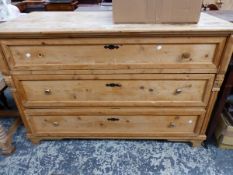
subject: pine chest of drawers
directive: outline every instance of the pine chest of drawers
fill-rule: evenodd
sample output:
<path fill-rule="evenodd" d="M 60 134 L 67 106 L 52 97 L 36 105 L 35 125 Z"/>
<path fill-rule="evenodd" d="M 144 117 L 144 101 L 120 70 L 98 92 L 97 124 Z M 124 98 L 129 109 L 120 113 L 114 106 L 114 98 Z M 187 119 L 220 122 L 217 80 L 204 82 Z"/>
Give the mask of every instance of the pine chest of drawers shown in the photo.
<path fill-rule="evenodd" d="M 44 139 L 83 138 L 102 138 L 151 139 L 165 139 L 177 141 L 190 141 L 195 146 L 199 145 L 206 138 L 205 133 L 217 95 L 222 83 L 232 53 L 233 43 L 232 35 L 233 31 L 233 25 L 221 20 L 202 13 L 199 24 L 177 25 L 148 24 L 112 25 L 111 12 L 92 12 L 70 13 L 72 12 L 56 13 L 34 13 L 0 25 L 0 65 L 6 81 L 11 88 L 29 137 L 34 143 Z"/>

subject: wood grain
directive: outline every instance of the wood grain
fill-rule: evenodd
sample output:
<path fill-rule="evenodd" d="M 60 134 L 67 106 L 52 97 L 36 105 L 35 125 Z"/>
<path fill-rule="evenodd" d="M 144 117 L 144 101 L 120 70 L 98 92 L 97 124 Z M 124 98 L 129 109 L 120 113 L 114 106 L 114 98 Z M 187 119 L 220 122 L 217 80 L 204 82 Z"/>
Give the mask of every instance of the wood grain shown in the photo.
<path fill-rule="evenodd" d="M 232 57 L 233 49 L 233 35 L 232 35 L 228 37 L 227 44 L 225 46 L 225 51 L 223 53 L 221 65 L 220 65 L 218 73 L 221 74 L 225 74 L 228 68 L 229 63 Z"/>
<path fill-rule="evenodd" d="M 178 36 L 190 34 L 191 35 L 217 35 L 215 34 L 221 35 L 225 34 L 226 35 L 233 31 L 233 24 L 228 22 L 204 13 L 201 14 L 200 20 L 198 24 L 184 24 L 180 25 L 162 24 L 150 24 L 146 25 L 140 24 L 127 24 L 129 25 L 121 24 L 113 24 L 112 17 L 112 12 L 106 12 L 80 12 L 79 13 L 73 12 L 35 12 L 0 25 L 0 38 L 10 38 L 14 37 L 21 38 L 29 38 L 42 37 L 47 38 L 56 37 L 75 37 L 82 36 L 80 37 L 93 36 L 105 36 L 122 35 L 129 36 L 129 34 L 136 34 L 144 36 L 147 35 L 162 35 L 166 36 L 171 35 L 178 35 Z M 54 19 L 60 19 L 55 21 Z"/>
<path fill-rule="evenodd" d="M 32 142 L 37 143 L 41 140 L 50 139 L 82 138 L 113 139 L 165 139 L 175 141 L 191 141 L 194 146 L 198 146 L 206 139 L 205 132 L 219 91 L 232 53 L 232 44 L 233 24 L 206 14 L 202 14 L 199 24 L 172 25 L 168 24 L 113 24 L 111 12 L 82 12 L 78 13 L 62 12 L 40 13 L 42 12 L 27 15 L 0 25 L 0 65 L 7 83 L 10 86 L 28 135 Z"/>
<path fill-rule="evenodd" d="M 135 74 L 133 75 L 96 75 L 92 76 L 88 75 L 70 76 L 36 76 L 17 76 L 20 89 L 23 89 L 21 98 L 24 99 L 26 107 L 47 106 L 45 107 L 58 106 L 203 106 L 207 105 L 213 82 L 214 76 L 210 75 L 190 74 L 191 75 L 157 74 L 159 75 L 154 74 L 140 75 Z M 113 87 L 109 85 L 115 85 Z"/>
<path fill-rule="evenodd" d="M 167 68 L 171 69 L 175 68 L 182 69 L 188 68 L 217 69 L 225 41 L 225 38 L 221 37 L 195 37 L 189 38 L 186 37 L 182 38 L 146 38 L 140 39 L 136 38 L 128 39 L 121 38 L 117 39 L 110 39 L 106 38 L 96 39 L 91 39 L 47 40 L 17 40 L 3 41 L 2 44 L 3 50 L 12 70 L 31 70 L 58 69 L 99 69 L 104 68 L 113 69 L 126 68 L 130 69 L 141 68 Z M 117 49 L 112 49 L 104 48 L 110 45 L 117 46 Z"/>
<path fill-rule="evenodd" d="M 48 134 L 52 135 L 61 134 L 66 134 L 70 133 L 83 134 L 87 133 L 89 134 L 93 133 L 97 135 L 100 134 L 109 134 L 117 136 L 123 134 L 141 134 L 166 133 L 176 134 L 175 133 L 189 134 L 193 135 L 194 131 L 198 117 L 196 116 L 38 116 L 30 117 L 30 121 L 33 126 L 36 135 L 44 135 Z"/>

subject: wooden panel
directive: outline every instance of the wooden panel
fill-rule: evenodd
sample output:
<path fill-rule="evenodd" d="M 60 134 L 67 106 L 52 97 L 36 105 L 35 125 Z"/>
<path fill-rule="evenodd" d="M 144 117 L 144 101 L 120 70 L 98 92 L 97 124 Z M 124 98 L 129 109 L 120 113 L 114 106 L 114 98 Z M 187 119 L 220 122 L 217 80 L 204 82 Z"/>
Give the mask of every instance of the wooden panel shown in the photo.
<path fill-rule="evenodd" d="M 168 45 L 164 44 L 158 46 L 151 44 L 143 45 L 122 45 L 120 46 L 116 45 L 119 49 L 112 50 L 103 48 L 109 45 L 93 45 L 87 46 L 83 45 L 75 46 L 18 46 L 10 47 L 15 62 L 15 66 L 19 66 L 30 65 L 32 66 L 49 64 L 70 65 L 70 64 L 83 65 L 100 65 L 102 64 L 109 65 L 128 64 L 126 65 L 137 64 L 200 64 L 200 63 L 213 65 L 212 61 L 216 45 L 204 45 L 200 44 L 192 45 Z M 31 54 L 31 58 L 27 58 L 27 54 Z M 157 49 L 163 49 L 160 51 Z M 183 57 L 186 56 L 187 58 Z"/>
<path fill-rule="evenodd" d="M 43 109 L 26 109 L 25 113 L 27 114 L 30 121 L 30 125 L 33 129 L 33 136 L 40 136 L 60 137 L 93 138 L 151 138 L 174 137 L 174 140 L 180 136 L 198 137 L 204 119 L 205 109 L 203 108 L 191 107 L 193 108 L 186 107 L 182 108 L 154 107 L 114 107 L 100 107 L 96 108 L 90 107 L 81 107 L 69 108 Z"/>
<path fill-rule="evenodd" d="M 36 135 L 45 134 L 51 134 L 70 133 L 83 134 L 87 133 L 91 134 L 92 133 L 97 135 L 106 134 L 106 136 L 111 135 L 119 135 L 136 134 L 134 135 L 141 134 L 165 133 L 178 134 L 194 134 L 195 130 L 196 123 L 198 119 L 198 116 L 30 116 L 30 122 L 34 127 L 34 131 Z"/>
<path fill-rule="evenodd" d="M 153 24 L 144 25 L 140 24 L 136 24 L 134 25 L 130 24 L 114 25 L 112 21 L 112 12 L 104 11 L 102 12 L 80 12 L 76 13 L 70 12 L 37 12 L 31 13 L 21 18 L 16 20 L 12 20 L 6 23 L 1 24 L 0 31 L 0 38 L 9 38 L 22 37 L 26 38 L 51 37 L 57 38 L 67 36 L 65 37 L 104 36 L 122 35 L 126 36 L 133 35 L 150 36 L 154 34 L 161 36 L 175 35 L 182 36 L 189 34 L 202 35 L 225 35 L 225 36 L 233 31 L 233 25 L 226 21 L 219 19 L 207 14 L 202 13 L 198 24 L 179 24 L 175 25 Z M 53 19 L 57 19 L 55 23 Z"/>
<path fill-rule="evenodd" d="M 221 59 L 221 63 L 218 71 L 219 74 L 225 74 L 228 68 L 230 60 L 231 60 L 233 51 L 233 35 L 232 35 L 228 37 L 227 42 L 225 46 L 224 52 Z"/>
<path fill-rule="evenodd" d="M 202 13 L 199 24 L 172 25 L 156 24 L 143 25 L 139 24 L 112 24 L 112 12 L 105 12 L 55 13 L 32 13 L 15 20 L 1 24 L 0 31 L 0 67 L 12 91 L 24 123 L 28 131 L 27 135 L 35 142 L 43 139 L 86 138 L 162 139 L 190 141 L 194 144 L 200 144 L 206 137 L 204 136 L 218 92 L 210 92 L 218 90 L 227 68 L 232 51 L 232 37 L 233 25 L 225 21 Z M 216 84 L 213 89 L 214 79 Z"/>
<path fill-rule="evenodd" d="M 0 69 L 2 74 L 5 75 L 9 75 L 10 73 L 9 72 L 9 68 L 4 56 L 2 50 L 1 46 L 0 49 Z"/>
<path fill-rule="evenodd" d="M 210 98 L 208 106 L 206 110 L 206 113 L 205 118 L 202 124 L 201 133 L 201 134 L 205 134 L 209 123 L 209 121 L 211 117 L 213 110 L 214 106 L 218 96 L 218 92 L 214 91 L 216 92 L 212 92 Z"/>
<path fill-rule="evenodd" d="M 45 3 L 45 11 L 75 11 L 73 10 L 77 9 L 78 5 L 79 2 L 76 0 L 74 0 L 69 2 L 63 3 L 61 2 L 57 3 L 49 2 Z"/>
<path fill-rule="evenodd" d="M 204 106 L 207 104 L 213 82 L 214 75 L 174 75 L 170 74 L 164 75 L 156 75 L 108 75 L 90 76 L 86 75 L 80 76 L 51 76 L 47 80 L 48 76 L 33 76 L 23 76 L 19 76 L 21 80 L 20 85 L 24 90 L 23 94 L 25 103 L 26 107 L 35 106 L 126 106 L 156 106 L 160 105 L 171 106 Z"/>
<path fill-rule="evenodd" d="M 23 71 L 21 70 L 11 71 L 12 76 L 13 75 L 24 75 L 26 74 L 31 75 L 35 74 L 33 75 L 93 75 L 120 74 L 161 74 L 172 73 L 179 74 L 190 73 L 190 74 L 194 73 L 213 74 L 217 73 L 217 70 L 215 69 L 114 69 L 110 70 L 102 69 L 98 69 L 94 70 L 90 69 L 88 70 L 31 70 Z"/>
<path fill-rule="evenodd" d="M 86 115 L 93 116 L 100 115 L 105 116 L 116 115 L 120 115 L 124 116 L 129 115 L 129 116 L 140 115 L 158 116 L 163 114 L 169 116 L 184 115 L 188 116 L 189 115 L 195 116 L 193 115 L 202 115 L 206 112 L 205 108 L 199 107 L 164 107 L 166 106 L 160 107 L 136 107 L 138 108 L 132 107 L 77 107 L 71 108 L 66 106 L 66 107 L 62 106 L 64 107 L 56 108 L 58 107 L 52 108 L 43 108 L 31 109 L 29 108 L 25 109 L 25 114 L 28 116 L 63 116 L 61 115 L 68 116 L 88 116 Z"/>
<path fill-rule="evenodd" d="M 160 80 L 156 81 L 152 80 L 113 80 L 115 81 L 107 80 L 88 80 L 68 81 L 65 80 L 61 81 L 22 81 L 22 84 L 26 93 L 27 99 L 29 101 L 45 101 L 47 102 L 52 101 L 63 102 L 67 101 L 74 102 L 94 102 L 98 103 L 105 102 L 111 102 L 118 101 L 119 103 L 124 102 L 130 102 L 163 101 L 165 102 L 174 101 L 186 103 L 191 101 L 199 103 L 203 103 L 203 93 L 205 92 L 206 84 L 205 80 L 194 81 L 190 80 L 182 81 L 184 80 L 174 80 L 176 81 L 168 80 Z M 111 85 L 116 83 L 117 87 L 109 87 L 106 85 Z"/>
<path fill-rule="evenodd" d="M 3 42 L 5 52 L 8 56 L 11 68 L 15 70 L 43 70 L 49 67 L 49 69 L 86 69 L 88 68 L 95 69 L 132 68 L 183 68 L 181 69 L 190 68 L 217 69 L 218 62 L 225 42 L 225 38 L 194 38 L 171 38 L 167 39 L 163 38 L 146 39 L 96 39 L 62 40 L 38 40 L 34 41 L 30 40 L 13 40 L 10 42 Z"/>

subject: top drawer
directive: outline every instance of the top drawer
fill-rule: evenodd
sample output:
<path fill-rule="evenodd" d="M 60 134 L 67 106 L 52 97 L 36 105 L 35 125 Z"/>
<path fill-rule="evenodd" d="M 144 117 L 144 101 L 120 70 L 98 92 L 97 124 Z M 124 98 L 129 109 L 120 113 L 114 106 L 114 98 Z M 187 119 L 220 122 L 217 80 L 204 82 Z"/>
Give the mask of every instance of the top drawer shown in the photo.
<path fill-rule="evenodd" d="M 180 38 L 125 38 L 111 39 L 107 38 L 91 39 L 63 39 L 14 40 L 2 41 L 3 50 L 5 54 L 11 69 L 14 70 L 42 70 L 55 69 L 142 69 L 151 69 L 156 68 L 167 69 L 188 69 L 192 68 L 201 69 L 216 69 L 219 63 L 221 53 L 225 42 L 225 38 L 217 37 L 186 37 Z"/>

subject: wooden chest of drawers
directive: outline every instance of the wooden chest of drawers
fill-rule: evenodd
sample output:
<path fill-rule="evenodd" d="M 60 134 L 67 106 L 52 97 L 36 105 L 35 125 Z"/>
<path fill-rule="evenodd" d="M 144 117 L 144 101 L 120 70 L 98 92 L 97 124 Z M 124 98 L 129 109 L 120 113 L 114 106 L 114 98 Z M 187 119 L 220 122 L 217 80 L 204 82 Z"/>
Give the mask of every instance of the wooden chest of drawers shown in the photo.
<path fill-rule="evenodd" d="M 233 25 L 221 20 L 202 13 L 200 24 L 178 25 L 138 25 L 134 24 L 128 25 L 116 25 L 112 24 L 110 12 L 99 12 L 63 13 L 33 13 L 0 26 L 0 61 L 1 69 L 8 84 L 12 90 L 30 139 L 34 142 L 46 139 L 81 138 L 115 138 L 138 139 L 166 139 L 192 142 L 194 146 L 199 145 L 205 138 L 205 133 L 216 98 L 221 85 L 232 53 L 233 43 L 232 35 L 233 31 Z M 54 23 L 53 19 L 60 19 Z"/>

